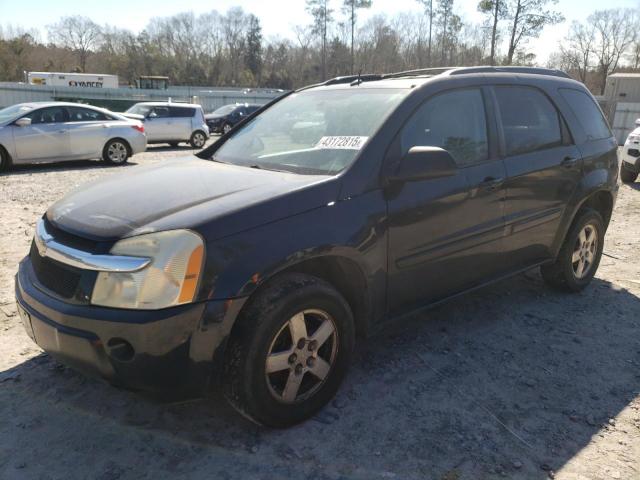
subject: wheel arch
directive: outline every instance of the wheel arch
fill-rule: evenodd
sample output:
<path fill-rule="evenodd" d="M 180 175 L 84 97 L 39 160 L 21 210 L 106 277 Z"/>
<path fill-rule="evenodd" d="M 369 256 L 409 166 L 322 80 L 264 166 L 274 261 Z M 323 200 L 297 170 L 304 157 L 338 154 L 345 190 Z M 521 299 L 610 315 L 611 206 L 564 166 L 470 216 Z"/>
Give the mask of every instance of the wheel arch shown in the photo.
<path fill-rule="evenodd" d="M 121 141 L 125 146 L 127 148 L 129 157 L 131 157 L 133 153 L 131 145 L 127 140 L 122 137 L 115 136 L 110 138 L 104 143 L 103 148 L 103 155 L 109 143 L 116 140 Z"/>

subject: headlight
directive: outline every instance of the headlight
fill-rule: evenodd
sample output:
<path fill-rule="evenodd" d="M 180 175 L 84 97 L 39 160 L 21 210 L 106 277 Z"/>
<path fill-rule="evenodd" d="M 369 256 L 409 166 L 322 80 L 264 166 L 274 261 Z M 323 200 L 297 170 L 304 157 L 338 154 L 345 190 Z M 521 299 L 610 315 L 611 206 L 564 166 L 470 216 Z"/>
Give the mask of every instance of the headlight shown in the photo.
<path fill-rule="evenodd" d="M 201 237 L 196 233 L 186 230 L 174 230 L 137 236 L 118 241 L 109 253 L 116 255 L 151 257 L 151 264 L 136 272 L 99 272 L 93 291 L 91 304 L 120 308 L 143 309 L 159 309 L 191 302 L 196 296 L 204 259 L 204 245 Z"/>

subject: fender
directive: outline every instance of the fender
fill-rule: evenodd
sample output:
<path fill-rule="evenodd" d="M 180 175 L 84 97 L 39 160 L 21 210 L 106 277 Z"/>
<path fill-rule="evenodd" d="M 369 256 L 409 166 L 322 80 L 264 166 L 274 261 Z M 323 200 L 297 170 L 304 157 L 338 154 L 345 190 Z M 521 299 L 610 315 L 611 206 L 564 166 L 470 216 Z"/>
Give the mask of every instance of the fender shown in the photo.
<path fill-rule="evenodd" d="M 575 190 L 570 202 L 567 205 L 564 211 L 562 220 L 552 247 L 553 258 L 556 257 L 569 230 L 576 216 L 582 207 L 596 194 L 600 192 L 605 192 L 611 197 L 612 209 L 615 204 L 618 189 L 617 180 L 617 160 L 613 168 L 610 161 L 609 166 L 599 165 L 593 165 L 587 160 L 587 164 L 585 169 L 585 174 Z M 608 218 L 604 220 L 608 225 Z"/>
<path fill-rule="evenodd" d="M 368 319 L 374 321 L 381 318 L 386 306 L 387 235 L 386 230 L 386 204 L 381 190 L 374 190 L 357 197 L 330 203 L 325 206 L 235 234 L 207 244 L 207 261 L 199 296 L 200 300 L 236 299 L 248 297 L 276 275 L 286 270 L 292 270 L 304 265 L 307 270 L 313 263 L 316 267 L 323 262 L 342 262 L 360 271 L 362 285 L 355 284 L 364 304 Z M 359 280 L 349 278 L 346 282 L 350 286 Z M 337 288 L 343 276 L 332 283 Z"/>

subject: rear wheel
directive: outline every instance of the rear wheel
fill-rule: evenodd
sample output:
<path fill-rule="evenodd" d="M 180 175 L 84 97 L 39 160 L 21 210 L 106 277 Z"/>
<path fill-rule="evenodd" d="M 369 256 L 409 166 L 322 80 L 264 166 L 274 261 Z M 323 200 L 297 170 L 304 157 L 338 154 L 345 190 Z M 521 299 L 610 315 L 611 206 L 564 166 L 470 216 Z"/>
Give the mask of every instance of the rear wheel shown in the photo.
<path fill-rule="evenodd" d="M 590 209 L 586 209 L 581 213 L 572 226 L 561 248 L 556 261 L 552 264 L 541 267 L 541 272 L 544 279 L 551 286 L 565 291 L 576 292 L 581 291 L 590 283 L 596 272 L 601 258 L 603 248 L 605 228 L 603 219 L 597 211 Z"/>
<path fill-rule="evenodd" d="M 630 171 L 624 167 L 622 167 L 620 173 L 620 175 L 622 182 L 627 183 L 631 183 L 635 182 L 638 176 L 638 173 Z"/>
<path fill-rule="evenodd" d="M 227 399 L 239 412 L 260 424 L 275 427 L 286 427 L 307 419 L 324 406 L 336 393 L 349 365 L 355 337 L 353 317 L 346 301 L 333 287 L 318 278 L 299 274 L 291 274 L 278 279 L 252 299 L 235 327 L 227 350 L 223 381 L 224 392 Z"/>
<path fill-rule="evenodd" d="M 10 157 L 6 151 L 1 145 L 0 148 L 0 172 L 6 171 L 10 169 L 11 165 L 11 161 Z"/>
<path fill-rule="evenodd" d="M 103 160 L 108 163 L 116 165 L 121 165 L 126 163 L 130 155 L 130 151 L 128 145 L 123 140 L 117 139 L 113 139 L 108 142 L 105 146 L 103 152 Z"/>
<path fill-rule="evenodd" d="M 197 131 L 192 134 L 190 141 L 191 146 L 194 148 L 203 148 L 206 142 L 206 138 L 205 134 L 201 131 Z"/>

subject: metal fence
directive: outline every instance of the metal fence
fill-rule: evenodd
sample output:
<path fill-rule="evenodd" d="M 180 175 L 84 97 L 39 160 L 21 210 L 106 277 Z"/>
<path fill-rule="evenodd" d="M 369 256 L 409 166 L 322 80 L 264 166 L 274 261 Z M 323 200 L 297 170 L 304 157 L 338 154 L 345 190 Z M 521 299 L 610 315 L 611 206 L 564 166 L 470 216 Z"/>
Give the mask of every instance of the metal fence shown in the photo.
<path fill-rule="evenodd" d="M 131 88 L 122 88 L 114 89 L 43 86 L 9 82 L 0 82 L 0 108 L 20 103 L 39 101 L 69 101 L 85 103 L 110 109 L 114 111 L 123 111 L 138 102 L 149 101 L 167 101 L 197 103 L 201 105 L 206 112 L 210 112 L 224 105 L 236 103 L 245 103 L 264 104 L 286 92 L 275 90 L 262 90 L 195 87 L 178 87 L 165 90 L 147 90 Z"/>

